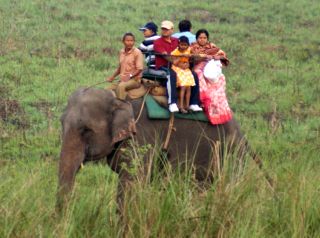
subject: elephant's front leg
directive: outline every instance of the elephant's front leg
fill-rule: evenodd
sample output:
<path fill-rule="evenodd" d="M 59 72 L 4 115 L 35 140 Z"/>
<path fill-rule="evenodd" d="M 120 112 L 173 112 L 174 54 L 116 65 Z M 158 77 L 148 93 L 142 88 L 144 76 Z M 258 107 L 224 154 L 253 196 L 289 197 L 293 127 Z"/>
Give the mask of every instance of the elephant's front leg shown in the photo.
<path fill-rule="evenodd" d="M 131 195 L 130 194 L 133 182 L 137 181 L 142 182 L 147 178 L 147 171 L 148 163 L 146 163 L 146 157 L 149 157 L 149 151 L 145 154 L 141 154 L 139 150 L 141 149 L 139 145 L 135 143 L 131 140 L 126 140 L 116 145 L 116 148 L 113 153 L 108 156 L 108 163 L 112 170 L 118 173 L 119 177 L 117 191 L 117 203 L 118 207 L 117 211 L 122 219 L 124 218 L 126 204 L 126 197 Z"/>
<path fill-rule="evenodd" d="M 129 173 L 128 169 L 131 167 L 131 163 L 133 158 L 130 158 L 126 152 L 131 149 L 130 148 L 130 143 L 127 139 L 126 141 L 118 142 L 115 146 L 114 150 L 107 157 L 107 161 L 111 169 L 119 175 L 117 191 L 117 211 L 120 215 L 122 218 L 125 205 L 124 207 L 125 192 L 129 190 L 130 188 L 130 184 L 134 179 L 134 178 L 133 174 Z"/>
<path fill-rule="evenodd" d="M 64 134 L 62 148 L 60 157 L 59 168 L 59 173 L 58 177 L 59 181 L 58 183 L 57 206 L 61 210 L 63 206 L 67 201 L 67 196 L 72 189 L 77 171 L 79 170 L 81 164 L 84 160 L 85 156 L 85 143 L 82 139 L 80 132 L 76 129 L 72 129 L 65 133 Z"/>

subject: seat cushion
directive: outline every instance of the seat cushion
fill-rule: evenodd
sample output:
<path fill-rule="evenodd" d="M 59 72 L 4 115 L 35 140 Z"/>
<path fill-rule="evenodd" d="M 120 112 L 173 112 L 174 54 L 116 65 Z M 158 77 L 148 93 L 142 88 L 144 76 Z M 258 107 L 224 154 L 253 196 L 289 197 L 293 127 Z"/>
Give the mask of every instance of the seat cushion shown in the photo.
<path fill-rule="evenodd" d="M 158 104 L 152 96 L 148 95 L 147 96 L 146 101 L 147 113 L 149 118 L 152 119 L 169 119 L 170 117 L 170 113 L 168 109 L 163 107 Z M 198 112 L 194 113 L 183 114 L 179 113 L 175 113 L 175 117 L 178 118 L 193 120 L 201 121 L 205 122 L 209 122 L 206 116 L 203 112 Z"/>

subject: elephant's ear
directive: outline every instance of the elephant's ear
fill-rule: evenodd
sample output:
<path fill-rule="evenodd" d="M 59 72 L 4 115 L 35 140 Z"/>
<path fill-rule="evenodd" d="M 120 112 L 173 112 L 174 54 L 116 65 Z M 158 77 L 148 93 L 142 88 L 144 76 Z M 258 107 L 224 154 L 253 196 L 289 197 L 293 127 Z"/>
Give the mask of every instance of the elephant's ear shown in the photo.
<path fill-rule="evenodd" d="M 125 101 L 119 99 L 115 99 L 114 103 L 113 112 L 112 123 L 111 127 L 112 133 L 112 142 L 113 144 L 128 138 L 132 136 L 136 133 L 136 129 L 135 125 L 134 116 L 131 104 Z"/>

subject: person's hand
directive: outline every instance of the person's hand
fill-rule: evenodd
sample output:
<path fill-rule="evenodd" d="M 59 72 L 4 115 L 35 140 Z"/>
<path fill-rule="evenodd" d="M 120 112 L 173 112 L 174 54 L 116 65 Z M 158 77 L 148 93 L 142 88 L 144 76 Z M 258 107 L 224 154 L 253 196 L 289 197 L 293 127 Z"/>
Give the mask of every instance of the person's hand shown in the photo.
<path fill-rule="evenodd" d="M 124 75 L 126 76 L 122 76 L 121 79 L 125 81 L 129 81 L 131 79 L 130 75 Z"/>
<path fill-rule="evenodd" d="M 213 59 L 218 60 L 222 59 L 221 58 L 220 56 L 213 56 Z"/>
<path fill-rule="evenodd" d="M 209 60 L 213 59 L 214 57 L 210 55 L 208 55 L 205 57 Z"/>
<path fill-rule="evenodd" d="M 219 49 L 215 48 L 210 49 L 206 50 L 206 53 L 210 55 L 214 55 L 218 53 Z"/>
<path fill-rule="evenodd" d="M 179 68 L 183 68 L 183 62 L 177 61 L 175 65 L 176 66 Z"/>
<path fill-rule="evenodd" d="M 184 64 L 183 62 L 181 68 L 184 70 L 188 69 L 190 65 L 189 64 L 188 62 L 184 62 Z"/>
<path fill-rule="evenodd" d="M 107 82 L 111 82 L 115 79 L 112 75 L 111 77 L 107 78 L 106 79 Z"/>
<path fill-rule="evenodd" d="M 173 55 L 172 59 L 172 63 L 177 66 L 179 67 L 179 62 L 180 62 L 178 57 L 174 57 Z"/>

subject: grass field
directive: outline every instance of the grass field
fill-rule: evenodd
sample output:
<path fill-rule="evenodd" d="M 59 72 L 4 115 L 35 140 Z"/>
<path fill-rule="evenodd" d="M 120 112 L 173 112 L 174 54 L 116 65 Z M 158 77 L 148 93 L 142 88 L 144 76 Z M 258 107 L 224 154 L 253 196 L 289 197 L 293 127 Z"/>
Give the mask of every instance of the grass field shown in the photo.
<path fill-rule="evenodd" d="M 316 0 L 262 1 L 165 1 L 119 0 L 73 1 L 69 0 L 43 1 L 18 1 L 0 0 L 0 224 L 0 237 L 120 237 L 124 227 L 117 221 L 115 197 L 117 176 L 102 164 L 86 166 L 78 175 L 71 203 L 64 215 L 60 217 L 55 214 L 55 197 L 57 186 L 57 165 L 60 149 L 60 129 L 59 119 L 68 97 L 75 89 L 101 82 L 115 70 L 122 34 L 131 30 L 137 37 L 137 43 L 143 40 L 138 28 L 151 19 L 159 25 L 162 20 L 169 19 L 177 25 L 179 20 L 186 18 L 192 20 L 194 32 L 200 28 L 208 28 L 211 40 L 228 54 L 231 64 L 225 71 L 229 101 L 235 115 L 252 146 L 262 157 L 267 170 L 275 180 L 275 195 L 268 187 L 260 171 L 251 162 L 240 178 L 235 179 L 231 164 L 225 166 L 222 173 L 208 190 L 200 192 L 192 176 L 185 174 L 169 173 L 166 178 L 160 178 L 148 185 L 137 182 L 134 186 L 134 192 L 128 197 L 125 212 L 128 237 L 320 237 L 320 45 L 320 4 Z"/>

